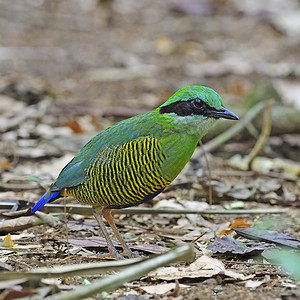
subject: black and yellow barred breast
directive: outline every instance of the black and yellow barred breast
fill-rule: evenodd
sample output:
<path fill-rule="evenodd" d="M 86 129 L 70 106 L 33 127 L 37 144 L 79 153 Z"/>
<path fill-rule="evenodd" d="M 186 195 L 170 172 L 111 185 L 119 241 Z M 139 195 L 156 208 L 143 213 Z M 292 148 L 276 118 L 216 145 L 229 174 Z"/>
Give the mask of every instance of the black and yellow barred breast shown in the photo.
<path fill-rule="evenodd" d="M 97 158 L 87 167 L 85 175 L 85 181 L 76 187 L 65 190 L 65 194 L 74 197 L 80 202 L 94 206 L 100 206 L 112 208 L 118 208 L 131 206 L 151 199 L 168 186 L 171 181 L 164 177 L 161 170 L 161 166 L 165 158 L 158 140 L 150 137 L 142 137 L 124 144 L 109 148 L 102 149 Z"/>

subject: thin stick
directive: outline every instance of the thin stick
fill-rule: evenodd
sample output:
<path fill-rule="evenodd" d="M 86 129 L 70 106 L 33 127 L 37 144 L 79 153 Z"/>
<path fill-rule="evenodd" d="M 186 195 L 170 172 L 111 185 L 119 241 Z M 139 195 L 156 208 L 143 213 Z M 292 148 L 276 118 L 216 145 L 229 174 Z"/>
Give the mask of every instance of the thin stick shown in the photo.
<path fill-rule="evenodd" d="M 203 215 L 208 214 L 212 215 L 217 214 L 262 214 L 271 213 L 269 214 L 278 213 L 284 213 L 288 210 L 284 209 L 277 209 L 273 208 L 265 209 L 243 209 L 229 210 L 219 209 L 203 210 L 181 209 L 177 209 L 163 208 L 159 209 L 136 207 L 121 209 L 113 209 L 111 214 L 126 214 L 130 215 L 139 214 L 149 214 L 153 215 L 160 214 L 199 214 Z M 69 213 L 91 215 L 92 213 L 91 207 L 83 205 L 76 204 L 70 205 L 70 204 L 65 206 Z M 49 204 L 43 207 L 41 211 L 49 213 L 62 213 L 63 209 L 63 205 L 57 204 Z"/>
<path fill-rule="evenodd" d="M 232 214 L 265 214 L 269 213 L 272 214 L 279 213 L 283 213 L 287 212 L 287 209 L 247 209 L 225 210 L 203 210 L 175 209 L 153 209 L 133 208 L 130 208 L 126 209 L 121 210 L 123 211 L 117 210 L 112 210 L 112 214 L 154 214 L 152 215 L 159 214 L 212 214 L 210 215 L 217 214 L 223 214 L 221 215 L 227 214 L 231 215 Z"/>
<path fill-rule="evenodd" d="M 272 109 L 273 101 L 272 99 L 267 102 L 266 109 L 264 113 L 262 127 L 261 135 L 259 137 L 255 145 L 248 156 L 248 170 L 252 170 L 252 164 L 255 157 L 261 152 L 265 145 L 266 144 L 271 132 L 272 122 Z"/>
<path fill-rule="evenodd" d="M 69 265 L 70 263 L 70 252 L 69 235 L 67 221 L 67 217 L 66 200 L 66 196 L 64 196 L 64 198 L 62 199 L 64 199 L 63 203 L 64 207 L 64 221 L 66 237 L 67 245 L 67 261 Z M 66 194 L 66 190 L 65 188 L 64 194 Z"/>
<path fill-rule="evenodd" d="M 206 163 L 208 174 L 208 202 L 210 206 L 212 205 L 213 201 L 212 195 L 212 191 L 211 178 L 212 178 L 211 173 L 209 162 L 207 157 L 206 152 L 204 149 L 202 141 L 200 140 L 199 142 L 201 147 L 203 151 L 204 158 Z"/>
<path fill-rule="evenodd" d="M 207 232 L 204 232 L 199 235 L 199 236 L 194 239 L 193 239 L 191 243 L 195 244 L 198 240 L 204 236 Z"/>

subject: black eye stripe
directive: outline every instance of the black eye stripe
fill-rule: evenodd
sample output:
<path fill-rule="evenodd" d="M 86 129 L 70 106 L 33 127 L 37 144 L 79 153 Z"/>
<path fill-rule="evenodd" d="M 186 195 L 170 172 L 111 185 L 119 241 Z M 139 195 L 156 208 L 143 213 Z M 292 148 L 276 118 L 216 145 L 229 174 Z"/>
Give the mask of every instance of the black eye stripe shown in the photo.
<path fill-rule="evenodd" d="M 200 98 L 197 98 L 186 101 L 178 101 L 162 107 L 161 106 L 159 112 L 163 114 L 164 113 L 172 113 L 172 112 L 178 115 L 179 116 L 186 116 L 194 114 L 195 115 L 200 115 L 207 116 L 208 113 L 215 109 L 211 107 L 202 100 Z"/>
<path fill-rule="evenodd" d="M 172 112 L 178 115 L 179 116 L 187 116 L 192 114 L 193 112 L 193 108 L 191 104 L 191 101 L 178 101 L 162 107 L 160 108 L 160 112 L 161 114 L 166 113 L 172 113 Z"/>

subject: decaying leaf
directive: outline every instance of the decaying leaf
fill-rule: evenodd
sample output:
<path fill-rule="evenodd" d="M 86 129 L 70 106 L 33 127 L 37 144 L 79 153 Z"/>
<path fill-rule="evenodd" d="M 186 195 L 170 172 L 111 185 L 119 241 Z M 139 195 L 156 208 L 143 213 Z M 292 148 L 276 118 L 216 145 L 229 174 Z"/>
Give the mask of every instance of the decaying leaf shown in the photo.
<path fill-rule="evenodd" d="M 254 289 L 255 289 L 263 284 L 264 284 L 270 281 L 270 275 L 265 275 L 264 279 L 262 280 L 248 280 L 245 285 L 249 288 L 253 290 Z"/>
<path fill-rule="evenodd" d="M 245 221 L 241 219 L 235 219 L 231 224 L 229 228 L 222 229 L 218 234 L 219 236 L 226 235 L 230 234 L 233 230 L 235 228 L 241 228 L 250 227 L 251 225 L 250 223 Z"/>
<path fill-rule="evenodd" d="M 214 258 L 208 257 L 210 256 L 203 255 L 190 265 L 186 267 L 173 267 L 175 266 L 160 268 L 153 272 L 149 273 L 149 276 L 155 279 L 168 280 L 172 280 L 184 278 L 207 278 L 218 275 L 224 275 L 236 279 L 245 280 L 253 277 L 255 275 L 247 276 L 243 276 L 245 275 L 230 270 L 226 270 L 224 265 L 221 261 Z"/>
<path fill-rule="evenodd" d="M 176 288 L 175 283 L 166 283 L 162 284 L 152 285 L 142 286 L 140 287 L 141 289 L 150 294 L 162 295 L 170 292 Z M 180 284 L 179 283 L 179 288 L 189 288 L 189 286 L 188 285 Z"/>
<path fill-rule="evenodd" d="M 286 233 L 282 233 L 274 231 L 269 231 L 261 229 L 253 228 L 254 227 L 250 228 L 235 228 L 234 231 L 240 235 L 249 239 L 259 240 L 277 244 L 297 249 L 300 249 L 300 240 L 296 239 L 292 237 L 288 234 Z"/>
<path fill-rule="evenodd" d="M 265 251 L 266 247 L 262 245 L 258 245 L 248 246 L 241 242 L 229 237 L 225 236 L 221 237 L 216 237 L 215 240 L 208 245 L 208 249 L 212 251 L 214 254 L 233 255 L 255 255 L 260 254 L 264 249 Z"/>

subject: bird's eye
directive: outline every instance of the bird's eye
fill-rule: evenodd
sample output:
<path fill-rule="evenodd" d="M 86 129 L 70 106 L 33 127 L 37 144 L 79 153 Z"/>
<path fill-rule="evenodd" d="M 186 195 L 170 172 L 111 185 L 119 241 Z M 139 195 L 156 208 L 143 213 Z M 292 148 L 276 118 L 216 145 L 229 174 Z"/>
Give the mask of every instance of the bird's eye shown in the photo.
<path fill-rule="evenodd" d="M 203 106 L 203 101 L 199 98 L 196 98 L 195 100 L 194 98 L 194 102 L 193 100 L 195 107 L 200 108 Z"/>

